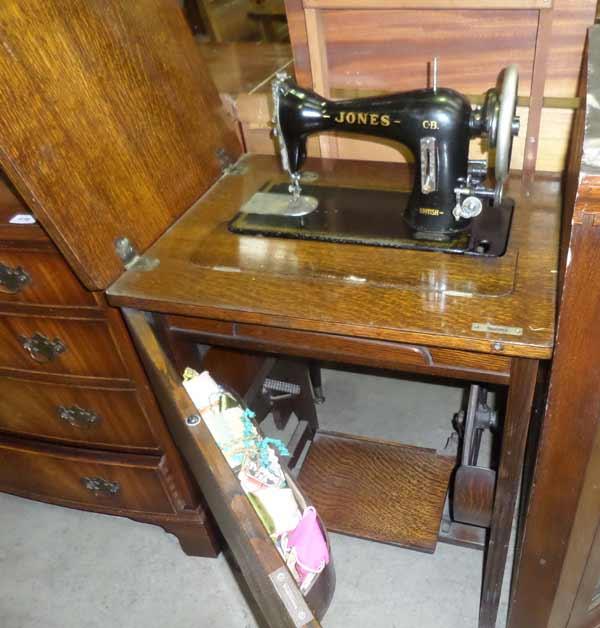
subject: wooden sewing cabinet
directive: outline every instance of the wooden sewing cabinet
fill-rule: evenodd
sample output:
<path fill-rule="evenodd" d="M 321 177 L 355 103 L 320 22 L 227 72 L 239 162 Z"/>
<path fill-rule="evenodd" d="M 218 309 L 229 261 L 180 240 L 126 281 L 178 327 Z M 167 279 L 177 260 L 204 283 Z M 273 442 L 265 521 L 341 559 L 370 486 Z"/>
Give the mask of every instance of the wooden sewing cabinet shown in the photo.
<path fill-rule="evenodd" d="M 0 166 L 45 231 L 46 247 L 80 283 L 79 300 L 68 311 L 55 300 L 6 306 L 12 321 L 64 316 L 67 333 L 92 317 L 100 329 L 114 321 L 118 351 L 130 356 L 116 383 L 95 370 L 66 371 L 80 354 L 96 370 L 102 354 L 89 355 L 99 336 L 77 336 L 51 365 L 54 372 L 43 379 L 53 384 L 119 387 L 140 395 L 142 410 L 150 408 L 148 426 L 136 409 L 111 421 L 116 435 L 136 424 L 158 435 L 144 457 L 90 432 L 88 443 L 48 435 L 55 425 L 10 439 L 10 448 L 27 448 L 26 461 L 43 454 L 57 462 L 25 475 L 6 463 L 3 490 L 32 495 L 23 482 L 51 488 L 41 495 L 50 501 L 158 522 L 181 525 L 189 543 L 201 535 L 212 544 L 216 530 L 203 506 L 207 504 L 269 626 L 280 628 L 319 623 L 307 615 L 301 621 L 289 604 L 299 593 L 279 554 L 203 422 L 187 419 L 198 412 L 180 384 L 182 367 L 208 367 L 217 377 L 249 392 L 265 376 L 272 356 L 295 360 L 317 360 L 495 385 L 508 389 L 490 528 L 446 525 L 444 537 L 487 546 L 479 627 L 494 627 L 528 433 L 539 361 L 552 357 L 561 195 L 558 180 L 541 178 L 526 187 L 515 177 L 507 190 L 517 203 L 507 253 L 499 259 L 472 259 L 448 254 L 232 235 L 226 227 L 246 199 L 268 181 L 282 180 L 281 168 L 274 157 L 245 154 L 235 131 L 238 122 L 228 117 L 177 2 L 152 0 L 141 10 L 137 3 L 105 2 L 100 12 L 95 3 L 73 0 L 67 9 L 54 0 L 31 0 L 25 8 L 13 0 L 2 7 L 2 43 L 9 51 L 0 64 Z M 434 549 L 455 459 L 441 451 L 320 434 L 314 416 L 305 415 L 294 442 L 314 438 L 298 478 L 331 528 L 429 551 Z M 322 185 L 407 190 L 409 174 L 398 164 L 319 160 L 307 163 Z M 84 493 L 85 499 L 65 500 L 65 486 L 81 495 L 81 476 L 95 475 L 100 462 L 104 480 L 117 482 L 115 467 L 138 470 L 121 478 L 126 508 L 103 507 L 108 496 Z M 337 508 L 349 492 L 337 483 L 344 469 L 364 469 L 373 497 L 369 508 Z M 15 377 L 34 381 L 10 328 L 2 333 Z M 197 482 L 202 496 L 174 501 L 186 486 L 194 496 L 180 453 Z M 114 306 L 121 307 L 145 370 L 144 375 L 118 312 L 105 302 Z M 147 503 L 152 487 L 166 497 L 164 510 Z M 108 361 L 118 359 L 114 345 L 102 343 Z M 65 470 L 58 490 L 53 493 L 57 467 Z M 69 294 L 64 278 L 53 294 Z M 335 518 L 341 509 L 353 516 L 344 522 Z M 56 272 L 48 283 L 51 288 L 61 279 Z M 56 336 L 50 319 L 43 329 Z"/>
<path fill-rule="evenodd" d="M 240 490 L 206 433 L 185 424 L 185 417 L 194 412 L 179 383 L 182 366 L 201 364 L 199 346 L 221 352 L 217 365 L 247 387 L 261 367 L 263 356 L 291 356 L 504 386 L 508 389 L 505 415 L 501 420 L 501 451 L 485 561 L 480 627 L 494 626 L 526 446 L 539 362 L 552 356 L 560 206 L 559 180 L 542 178 L 527 187 L 517 178 L 510 179 L 509 194 L 517 202 L 508 249 L 501 258 L 469 258 L 459 255 L 237 235 L 228 231 L 228 223 L 247 199 L 267 182 L 283 180 L 279 165 L 273 157 L 246 155 L 107 290 L 110 303 L 122 308 L 175 440 L 191 466 L 215 517 L 233 550 L 270 552 L 263 528 L 247 524 L 252 513 L 240 514 Z M 298 424 L 314 439 L 299 475 L 301 484 L 316 503 L 329 528 L 433 552 L 437 538 L 482 544 L 487 541 L 484 527 L 447 524 L 440 534 L 440 519 L 454 461 L 443 452 L 330 434 L 310 433 L 310 426 Z M 408 172 L 398 165 L 315 159 L 308 164 L 322 185 L 406 189 L 409 184 Z M 379 512 L 360 512 L 360 475 L 347 470 L 359 466 L 379 502 Z M 267 578 L 277 560 L 276 551 L 270 564 L 255 556 L 244 571 L 246 578 Z M 350 487 L 343 475 L 353 476 Z M 265 593 L 267 607 L 273 594 Z"/>

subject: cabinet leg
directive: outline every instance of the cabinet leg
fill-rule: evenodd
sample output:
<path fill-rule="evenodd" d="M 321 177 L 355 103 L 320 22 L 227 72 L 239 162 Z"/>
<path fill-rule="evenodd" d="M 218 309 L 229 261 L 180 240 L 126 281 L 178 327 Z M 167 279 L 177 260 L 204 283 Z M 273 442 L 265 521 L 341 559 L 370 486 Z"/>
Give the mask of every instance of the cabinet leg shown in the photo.
<path fill-rule="evenodd" d="M 213 558 L 219 555 L 221 543 L 218 532 L 216 530 L 216 526 L 209 524 L 204 525 L 199 522 L 192 523 L 183 521 L 176 521 L 172 522 L 159 522 L 158 524 L 167 532 L 176 536 L 184 553 L 189 556 L 204 557 L 209 557 Z"/>
<path fill-rule="evenodd" d="M 479 619 L 479 628 L 495 628 L 505 566 L 523 464 L 538 369 L 538 361 L 524 358 L 513 358 L 511 367 L 509 391 L 503 427 L 500 457 L 490 532 L 486 556 Z"/>
<path fill-rule="evenodd" d="M 314 396 L 315 403 L 319 404 L 324 403 L 325 400 L 322 382 L 321 372 L 321 368 L 320 363 L 312 360 L 309 364 L 309 368 L 310 378 L 312 385 Z"/>

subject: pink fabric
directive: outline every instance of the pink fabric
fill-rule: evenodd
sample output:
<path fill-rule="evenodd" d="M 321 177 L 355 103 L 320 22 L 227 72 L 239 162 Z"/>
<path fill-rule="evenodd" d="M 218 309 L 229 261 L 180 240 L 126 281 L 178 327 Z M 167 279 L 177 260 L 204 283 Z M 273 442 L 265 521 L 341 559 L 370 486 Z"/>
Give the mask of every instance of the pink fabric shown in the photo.
<path fill-rule="evenodd" d="M 316 510 L 312 507 L 307 507 L 304 512 L 301 521 L 293 531 L 288 534 L 288 547 L 295 548 L 298 562 L 297 568 L 304 573 L 299 574 L 306 575 L 306 572 L 319 572 L 329 561 L 329 554 L 326 541 L 317 518 Z"/>

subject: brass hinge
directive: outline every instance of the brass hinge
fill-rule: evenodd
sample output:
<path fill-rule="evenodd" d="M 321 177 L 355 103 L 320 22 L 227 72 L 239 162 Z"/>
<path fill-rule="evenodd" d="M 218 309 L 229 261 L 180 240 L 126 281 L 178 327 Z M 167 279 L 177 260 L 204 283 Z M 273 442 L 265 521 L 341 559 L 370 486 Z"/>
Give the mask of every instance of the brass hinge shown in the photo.
<path fill-rule="evenodd" d="M 221 147 L 216 150 L 216 155 L 220 165 L 222 175 L 243 175 L 247 170 L 247 166 L 242 163 L 243 155 L 241 158 L 234 162 L 225 149 Z"/>
<path fill-rule="evenodd" d="M 120 259 L 127 270 L 134 268 L 140 271 L 147 271 L 152 270 L 159 265 L 159 260 L 154 258 L 150 258 L 144 255 L 140 256 L 131 242 L 127 237 L 120 237 L 115 240 L 115 252 Z"/>

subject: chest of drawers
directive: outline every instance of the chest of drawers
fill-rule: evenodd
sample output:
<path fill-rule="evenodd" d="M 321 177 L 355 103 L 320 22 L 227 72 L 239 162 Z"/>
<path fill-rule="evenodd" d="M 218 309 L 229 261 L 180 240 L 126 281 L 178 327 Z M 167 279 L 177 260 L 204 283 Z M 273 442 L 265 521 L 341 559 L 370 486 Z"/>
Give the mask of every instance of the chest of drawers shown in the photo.
<path fill-rule="evenodd" d="M 4 181 L 0 183 L 0 490 L 50 503 L 121 516 L 159 525 L 178 536 L 184 550 L 193 555 L 215 555 L 217 551 L 215 532 L 167 431 L 119 312 L 107 305 L 102 294 L 85 289 L 42 228 L 33 220 L 27 207 Z"/>

